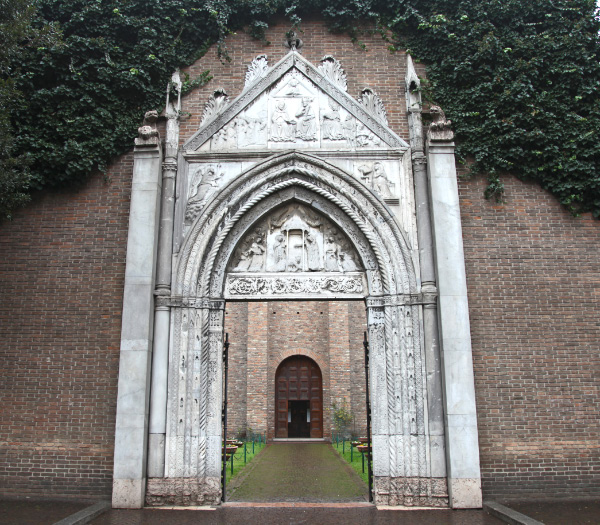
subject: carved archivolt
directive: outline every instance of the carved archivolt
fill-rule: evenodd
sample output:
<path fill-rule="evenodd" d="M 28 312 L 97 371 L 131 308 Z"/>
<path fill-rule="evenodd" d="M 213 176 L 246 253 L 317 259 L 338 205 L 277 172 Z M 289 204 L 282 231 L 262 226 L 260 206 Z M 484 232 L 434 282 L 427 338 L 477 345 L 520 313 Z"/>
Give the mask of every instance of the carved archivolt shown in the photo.
<path fill-rule="evenodd" d="M 419 291 L 409 245 L 388 208 L 357 178 L 313 156 L 296 153 L 288 153 L 275 156 L 246 171 L 229 182 L 205 204 L 192 224 L 179 256 L 174 283 L 174 294 L 195 307 L 177 307 L 172 318 L 173 344 L 170 358 L 167 448 L 167 475 L 171 477 L 196 477 L 204 479 L 219 479 L 221 439 L 220 430 L 221 363 L 223 316 L 218 300 L 227 296 L 258 297 L 292 294 L 353 294 L 368 296 L 371 379 L 373 390 L 373 430 L 375 469 L 377 476 L 427 478 L 430 471 L 426 454 L 428 437 L 425 426 L 425 385 L 421 347 L 420 307 L 403 301 Z M 377 183 L 376 167 L 372 164 L 367 172 L 374 187 Z M 345 268 L 342 253 L 349 255 L 353 265 Z"/>

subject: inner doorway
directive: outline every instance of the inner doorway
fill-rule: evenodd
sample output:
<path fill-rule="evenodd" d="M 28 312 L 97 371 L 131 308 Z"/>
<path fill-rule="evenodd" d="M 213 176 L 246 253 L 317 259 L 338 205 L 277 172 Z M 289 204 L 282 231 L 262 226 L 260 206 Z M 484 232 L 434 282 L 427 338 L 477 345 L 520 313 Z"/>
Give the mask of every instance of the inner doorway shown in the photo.
<path fill-rule="evenodd" d="M 279 366 L 276 373 L 276 407 L 275 438 L 323 438 L 323 399 L 322 376 L 319 366 L 311 359 L 305 356 L 298 355 L 287 358 Z"/>

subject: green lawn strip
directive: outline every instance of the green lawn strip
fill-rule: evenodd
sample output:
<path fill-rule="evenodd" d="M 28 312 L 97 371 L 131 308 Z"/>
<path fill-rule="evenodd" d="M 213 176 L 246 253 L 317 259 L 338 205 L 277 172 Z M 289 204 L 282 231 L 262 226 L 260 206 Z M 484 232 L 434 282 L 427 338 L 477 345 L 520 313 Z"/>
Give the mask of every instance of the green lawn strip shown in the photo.
<path fill-rule="evenodd" d="M 368 473 L 367 458 L 364 459 L 364 474 L 363 471 L 363 460 L 362 455 L 355 447 L 351 453 L 352 446 L 350 441 L 345 441 L 345 443 L 341 441 L 337 442 L 334 440 L 332 444 L 333 447 L 345 461 L 347 461 L 350 465 L 358 474 L 365 483 L 368 484 Z"/>
<path fill-rule="evenodd" d="M 254 443 L 254 449 L 251 441 L 245 443 L 246 449 L 246 454 L 244 458 L 244 447 L 243 445 L 238 448 L 233 457 L 233 476 L 231 473 L 231 460 L 228 460 L 227 465 L 227 475 L 230 480 L 236 477 L 239 472 L 243 470 L 246 465 L 265 447 L 265 443 Z"/>

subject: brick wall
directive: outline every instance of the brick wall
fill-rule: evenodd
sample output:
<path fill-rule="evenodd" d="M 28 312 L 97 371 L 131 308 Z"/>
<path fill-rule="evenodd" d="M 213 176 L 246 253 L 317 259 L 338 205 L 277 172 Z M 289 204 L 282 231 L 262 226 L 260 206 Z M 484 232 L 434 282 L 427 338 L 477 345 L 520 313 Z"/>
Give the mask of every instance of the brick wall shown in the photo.
<path fill-rule="evenodd" d="M 270 440 L 274 437 L 275 408 L 275 379 L 278 366 L 288 357 L 298 354 L 308 356 L 319 365 L 323 377 L 324 437 L 330 440 L 332 431 L 332 402 L 339 406 L 345 405 L 355 416 L 356 420 L 352 427 L 355 432 L 362 434 L 366 428 L 365 401 L 364 359 L 362 335 L 366 327 L 365 307 L 363 301 L 268 301 L 264 302 L 232 302 L 227 304 L 225 330 L 229 332 L 232 343 L 230 347 L 228 393 L 228 436 L 235 436 L 248 427 L 256 432 L 265 433 Z"/>
<path fill-rule="evenodd" d="M 600 342 L 599 304 L 600 300 L 600 223 L 589 216 L 573 219 L 553 197 L 539 187 L 508 177 L 506 183 L 507 204 L 499 206 L 482 198 L 485 182 L 479 179 L 460 181 L 460 190 L 474 362 L 484 497 L 571 497 L 600 495 Z"/>
<path fill-rule="evenodd" d="M 572 218 L 543 189 L 508 178 L 506 206 L 496 206 L 483 199 L 483 180 L 460 181 L 462 216 L 469 291 L 484 493 L 486 497 L 600 495 L 600 440 L 598 423 L 600 326 L 598 321 L 600 230 L 598 220 Z M 2 378 L 0 385 L 0 494 L 25 495 L 106 497 L 110 495 L 122 295 L 132 161 L 130 154 L 116 160 L 106 177 L 99 175 L 77 189 L 40 195 L 10 223 L 0 224 L 0 363 Z M 404 54 L 388 54 L 386 43 L 376 36 L 363 36 L 366 52 L 343 35 L 331 35 L 322 22 L 305 22 L 303 55 L 315 64 L 327 53 L 339 59 L 348 76 L 348 93 L 356 97 L 361 87 L 372 86 L 383 99 L 392 129 L 406 140 L 408 132 L 403 98 Z M 183 110 L 193 114 L 182 122 L 182 142 L 196 131 L 209 93 L 223 86 L 233 99 L 242 91 L 247 64 L 257 55 L 266 52 L 272 65 L 288 51 L 281 45 L 287 25 L 268 30 L 269 47 L 240 32 L 227 40 L 231 62 L 221 63 L 213 48 L 189 73 L 196 74 L 209 68 L 216 79 L 186 97 Z M 226 323 L 232 339 L 231 390 L 245 399 L 243 367 L 253 365 L 236 345 L 247 344 L 248 309 L 246 303 L 229 304 Z M 341 356 L 356 377 L 362 377 L 362 334 L 365 318 L 363 304 L 354 301 L 348 309 L 348 349 L 361 355 Z M 335 306 L 330 312 L 323 307 L 323 323 L 331 353 L 331 330 L 337 330 Z M 267 343 L 273 363 L 261 377 L 274 377 L 275 350 L 283 344 L 275 338 Z M 230 428 L 241 426 L 247 415 L 230 414 Z M 293 303 L 280 302 L 279 312 L 294 317 Z M 352 408 L 358 419 L 363 396 L 351 397 Z M 348 387 L 328 384 L 328 395 Z"/>
<path fill-rule="evenodd" d="M 97 175 L 79 189 L 37 195 L 27 208 L 16 213 L 13 221 L 0 224 L 0 363 L 0 494 L 17 496 L 36 495 L 63 497 L 107 497 L 111 491 L 115 414 L 122 303 L 132 158 L 125 155 L 105 176 Z"/>

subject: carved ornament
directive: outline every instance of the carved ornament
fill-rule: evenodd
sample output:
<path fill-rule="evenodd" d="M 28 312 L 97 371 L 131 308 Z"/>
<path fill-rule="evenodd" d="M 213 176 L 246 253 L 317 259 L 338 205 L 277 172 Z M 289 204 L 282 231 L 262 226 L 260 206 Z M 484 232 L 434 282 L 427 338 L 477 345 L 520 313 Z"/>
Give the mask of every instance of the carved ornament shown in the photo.
<path fill-rule="evenodd" d="M 138 136 L 135 140 L 135 146 L 138 147 L 158 146 L 159 142 L 159 135 L 156 124 L 158 117 L 157 110 L 147 111 L 144 117 L 143 125 L 138 128 Z"/>
<path fill-rule="evenodd" d="M 430 106 L 430 114 L 433 116 L 433 120 L 429 128 L 429 136 L 430 140 L 445 141 L 452 141 L 454 134 L 451 128 L 452 121 L 446 118 L 444 111 L 438 106 Z"/>
<path fill-rule="evenodd" d="M 266 54 L 262 54 L 254 58 L 252 62 L 249 66 L 245 78 L 245 87 L 247 87 L 251 84 L 257 79 L 265 77 L 269 69 L 268 63 L 268 59 Z"/>
<path fill-rule="evenodd" d="M 380 98 L 371 88 L 365 88 L 361 90 L 358 100 L 361 105 L 372 115 L 386 125 L 388 124 L 386 111 Z"/>
<path fill-rule="evenodd" d="M 223 111 L 227 107 L 229 103 L 229 97 L 224 89 L 218 89 L 213 92 L 205 106 L 200 125 L 201 128 L 207 121 Z"/>
<path fill-rule="evenodd" d="M 345 72 L 341 66 L 340 62 L 330 55 L 327 55 L 321 59 L 321 63 L 318 69 L 321 71 L 323 75 L 343 91 L 347 91 L 347 80 Z"/>

